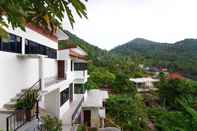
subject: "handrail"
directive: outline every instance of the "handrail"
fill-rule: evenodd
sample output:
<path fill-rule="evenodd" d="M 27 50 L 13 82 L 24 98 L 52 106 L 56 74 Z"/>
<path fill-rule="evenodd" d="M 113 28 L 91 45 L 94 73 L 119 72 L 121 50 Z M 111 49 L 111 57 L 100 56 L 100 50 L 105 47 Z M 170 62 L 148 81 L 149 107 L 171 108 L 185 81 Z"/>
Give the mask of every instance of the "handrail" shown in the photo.
<path fill-rule="evenodd" d="M 84 100 L 84 95 L 81 100 L 77 106 L 75 110 L 72 115 L 72 121 L 73 121 L 78 111 L 82 104 Z"/>
<path fill-rule="evenodd" d="M 36 100 L 34 104 L 34 107 L 31 109 L 27 110 L 25 109 L 16 110 L 6 118 L 6 123 L 7 131 L 10 131 L 10 129 L 14 131 L 15 131 L 21 127 L 27 122 L 31 119 L 36 116 L 38 119 L 39 108 L 38 101 L 40 100 Z M 39 83 L 39 86 L 38 91 L 41 90 L 41 80 L 38 80 L 37 82 L 32 85 L 34 86 L 32 86 L 24 92 L 25 93 L 21 95 L 17 100 L 18 101 L 22 100 L 25 95 L 29 97 L 35 97 L 35 96 L 34 92 L 33 94 L 28 94 L 29 92 L 35 88 L 38 83 Z M 27 117 L 27 113 L 29 110 L 30 116 L 30 118 L 29 118 Z M 32 114 L 33 112 L 33 115 L 30 114 Z"/>
<path fill-rule="evenodd" d="M 22 98 L 23 97 L 24 97 L 26 93 L 32 90 L 38 83 L 41 84 L 41 80 L 38 80 L 37 82 L 32 85 L 34 86 L 32 86 L 20 96 L 17 100 L 21 100 Z M 39 91 L 41 89 L 41 85 L 39 85 Z"/>

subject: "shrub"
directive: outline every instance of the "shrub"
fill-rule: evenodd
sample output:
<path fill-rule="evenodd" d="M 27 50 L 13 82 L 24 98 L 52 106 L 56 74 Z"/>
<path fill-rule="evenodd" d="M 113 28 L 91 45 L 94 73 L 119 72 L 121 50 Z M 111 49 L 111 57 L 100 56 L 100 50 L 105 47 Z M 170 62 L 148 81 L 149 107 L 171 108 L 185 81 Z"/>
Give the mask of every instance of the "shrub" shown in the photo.
<path fill-rule="evenodd" d="M 50 115 L 46 115 L 42 117 L 42 118 L 44 122 L 44 124 L 43 125 L 45 130 L 48 131 L 62 131 L 62 121 L 55 117 L 51 117 Z"/>

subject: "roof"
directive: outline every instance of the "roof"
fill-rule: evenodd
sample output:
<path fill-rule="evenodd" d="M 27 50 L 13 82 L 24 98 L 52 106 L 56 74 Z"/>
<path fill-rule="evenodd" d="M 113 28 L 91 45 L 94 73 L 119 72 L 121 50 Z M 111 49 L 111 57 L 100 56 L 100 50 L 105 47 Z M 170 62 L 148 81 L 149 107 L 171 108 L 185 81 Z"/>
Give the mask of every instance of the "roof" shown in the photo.
<path fill-rule="evenodd" d="M 108 92 L 106 91 L 101 90 L 97 89 L 91 89 L 93 90 L 89 90 L 87 93 L 87 97 L 83 104 L 83 107 L 103 107 L 103 101 L 104 101 L 109 98 Z"/>
<path fill-rule="evenodd" d="M 130 78 L 130 81 L 137 83 L 141 83 L 152 82 L 158 82 L 160 80 L 158 79 L 154 79 L 150 77 L 146 77 L 144 78 Z"/>
<path fill-rule="evenodd" d="M 81 59 L 86 59 L 87 57 L 87 53 L 84 51 L 79 47 L 75 48 L 70 48 L 69 50 L 69 54 L 71 57 L 75 57 Z"/>
<path fill-rule="evenodd" d="M 46 37 L 56 42 L 58 42 L 58 36 L 57 38 L 56 34 L 53 34 L 48 31 L 47 31 L 41 27 L 33 25 L 32 23 L 29 23 L 25 26 L 28 28 Z"/>
<path fill-rule="evenodd" d="M 182 80 L 187 79 L 179 73 L 175 72 L 173 73 L 169 73 L 168 78 L 169 79 L 173 79 Z"/>

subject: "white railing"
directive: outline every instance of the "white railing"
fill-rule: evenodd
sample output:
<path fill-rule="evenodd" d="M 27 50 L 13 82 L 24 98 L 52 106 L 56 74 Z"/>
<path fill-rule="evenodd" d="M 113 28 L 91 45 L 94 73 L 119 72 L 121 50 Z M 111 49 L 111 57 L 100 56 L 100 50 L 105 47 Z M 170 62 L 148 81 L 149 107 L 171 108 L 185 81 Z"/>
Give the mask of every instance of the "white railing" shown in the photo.
<path fill-rule="evenodd" d="M 75 80 L 76 79 L 86 79 L 88 75 L 87 70 L 83 70 L 85 71 L 75 71 L 73 72 Z"/>

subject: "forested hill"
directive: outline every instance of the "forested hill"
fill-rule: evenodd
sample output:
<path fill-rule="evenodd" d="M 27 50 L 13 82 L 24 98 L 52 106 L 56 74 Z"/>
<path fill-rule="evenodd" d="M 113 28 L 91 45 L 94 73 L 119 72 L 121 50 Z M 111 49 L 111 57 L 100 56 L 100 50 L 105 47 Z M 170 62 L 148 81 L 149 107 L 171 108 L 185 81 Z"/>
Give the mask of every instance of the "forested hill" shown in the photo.
<path fill-rule="evenodd" d="M 181 72 L 188 77 L 195 79 L 197 79 L 197 39 L 187 39 L 171 44 L 173 43 L 163 43 L 155 42 L 148 40 L 140 38 L 135 39 L 117 47 L 116 47 L 110 51 L 112 53 L 121 55 L 126 56 L 136 56 L 143 57 L 144 59 L 144 63 L 150 65 L 160 66 L 165 66 L 169 68 L 169 69 L 173 71 L 177 71 Z"/>
<path fill-rule="evenodd" d="M 65 33 L 69 36 L 69 40 L 75 44 L 76 44 L 81 48 L 87 52 L 90 59 L 92 60 L 96 60 L 105 55 L 108 53 L 106 50 L 102 50 L 102 49 L 87 42 L 75 35 L 68 31 L 65 31 Z"/>

